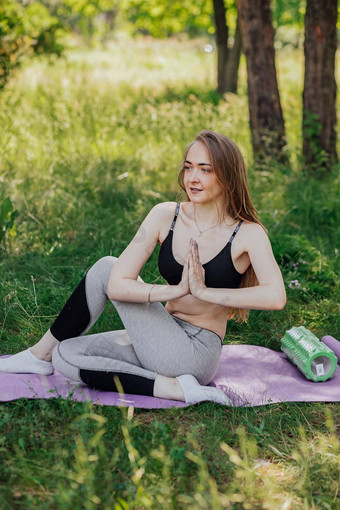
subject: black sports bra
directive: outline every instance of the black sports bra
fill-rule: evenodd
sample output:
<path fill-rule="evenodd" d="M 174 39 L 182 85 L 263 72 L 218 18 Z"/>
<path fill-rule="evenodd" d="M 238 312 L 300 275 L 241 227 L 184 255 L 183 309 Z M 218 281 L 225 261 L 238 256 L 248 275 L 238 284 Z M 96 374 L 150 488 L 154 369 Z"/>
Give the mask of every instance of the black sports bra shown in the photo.
<path fill-rule="evenodd" d="M 242 219 L 236 227 L 228 242 L 217 255 L 203 266 L 205 273 L 205 283 L 207 287 L 218 288 L 237 288 L 241 281 L 243 275 L 238 272 L 235 268 L 231 256 L 231 246 L 232 242 L 243 222 Z M 181 280 L 183 269 L 183 265 L 179 264 L 174 257 L 172 249 L 173 232 L 181 204 L 177 203 L 175 214 L 168 234 L 166 238 L 163 242 L 160 249 L 158 261 L 158 266 L 161 276 L 171 285 L 177 285 Z"/>

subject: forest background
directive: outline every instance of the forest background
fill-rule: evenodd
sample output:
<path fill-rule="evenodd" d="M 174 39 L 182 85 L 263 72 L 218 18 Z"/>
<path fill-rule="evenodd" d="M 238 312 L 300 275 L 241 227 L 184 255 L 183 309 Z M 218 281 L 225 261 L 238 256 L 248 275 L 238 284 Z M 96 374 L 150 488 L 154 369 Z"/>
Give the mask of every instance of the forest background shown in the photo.
<path fill-rule="evenodd" d="M 133 236 L 146 213 L 156 202 L 178 198 L 177 174 L 184 146 L 204 127 L 224 133 L 236 141 L 246 158 L 253 199 L 268 233 L 284 277 L 288 298 L 287 308 L 279 312 L 252 311 L 246 325 L 231 321 L 224 342 L 262 345 L 278 351 L 285 329 L 303 324 L 320 338 L 327 334 L 339 338 L 338 248 L 339 244 L 339 162 L 317 145 L 315 161 L 307 164 L 303 151 L 304 28 L 306 7 L 305 1 L 270 1 L 278 86 L 284 119 L 286 141 L 279 154 L 269 146 L 264 158 L 257 157 L 249 124 L 247 62 L 241 50 L 236 91 L 218 92 L 216 27 L 213 1 L 67 0 L 25 1 L 9 0 L 0 4 L 0 291 L 3 306 L 0 311 L 0 354 L 14 353 L 30 346 L 44 333 L 69 294 L 87 270 L 101 255 L 118 255 Z M 134 508 L 338 508 L 339 478 L 339 404 L 275 404 L 263 407 L 227 409 L 207 402 L 187 409 L 149 411 L 102 408 L 84 403 L 55 399 L 4 403 L 0 407 L 1 490 L 0 503 L 3 508 Z M 237 27 L 237 7 L 232 0 L 225 1 L 229 49 L 234 48 Z M 120 320 L 110 306 L 92 331 L 121 328 Z M 156 252 L 141 274 L 148 283 L 159 281 Z M 320 134 L 320 122 L 314 118 L 308 126 L 310 136 Z"/>

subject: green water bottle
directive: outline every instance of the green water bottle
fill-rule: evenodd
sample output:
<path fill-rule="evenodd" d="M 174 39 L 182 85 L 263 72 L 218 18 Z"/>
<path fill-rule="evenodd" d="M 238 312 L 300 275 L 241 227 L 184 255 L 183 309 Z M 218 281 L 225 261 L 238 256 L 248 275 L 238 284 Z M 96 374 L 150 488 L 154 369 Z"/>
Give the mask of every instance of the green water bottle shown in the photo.
<path fill-rule="evenodd" d="M 299 369 L 308 379 L 316 382 L 325 381 L 333 375 L 337 367 L 337 358 L 332 350 L 330 349 L 313 334 L 303 326 L 298 327 L 293 327 L 287 331 L 281 341 L 281 349 L 286 355 Z"/>

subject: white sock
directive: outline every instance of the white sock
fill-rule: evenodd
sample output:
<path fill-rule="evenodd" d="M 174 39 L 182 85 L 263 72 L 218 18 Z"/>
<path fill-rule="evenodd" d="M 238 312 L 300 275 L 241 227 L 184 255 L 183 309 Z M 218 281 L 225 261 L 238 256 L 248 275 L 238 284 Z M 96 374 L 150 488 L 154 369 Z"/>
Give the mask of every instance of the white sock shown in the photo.
<path fill-rule="evenodd" d="M 232 406 L 233 404 L 231 400 L 225 395 L 223 391 L 215 387 L 205 386 L 200 385 L 196 378 L 190 374 L 186 374 L 177 377 L 176 379 L 178 380 L 183 392 L 186 403 L 196 403 L 204 401 L 212 401 L 216 403 Z"/>
<path fill-rule="evenodd" d="M 0 371 L 4 372 L 13 373 L 31 373 L 43 375 L 51 375 L 54 371 L 53 367 L 52 362 L 43 361 L 38 359 L 31 353 L 30 349 L 27 349 L 7 358 L 0 358 Z"/>

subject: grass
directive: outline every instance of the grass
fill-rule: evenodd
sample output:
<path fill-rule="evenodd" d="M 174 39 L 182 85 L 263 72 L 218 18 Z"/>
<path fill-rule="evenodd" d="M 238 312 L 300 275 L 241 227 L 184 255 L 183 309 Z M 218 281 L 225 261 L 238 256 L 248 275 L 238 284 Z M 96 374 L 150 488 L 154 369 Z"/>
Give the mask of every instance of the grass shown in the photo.
<path fill-rule="evenodd" d="M 147 211 L 158 201 L 176 199 L 178 167 L 184 145 L 203 127 L 225 133 L 238 143 L 247 161 L 253 198 L 268 231 L 287 286 L 288 304 L 282 312 L 252 311 L 247 325 L 230 322 L 225 342 L 257 344 L 278 350 L 284 331 L 294 325 L 305 325 L 319 337 L 329 334 L 339 338 L 337 273 L 338 269 L 339 180 L 337 167 L 324 181 L 314 181 L 306 175 L 300 161 L 301 83 L 296 82 L 296 74 L 302 75 L 301 53 L 282 53 L 278 59 L 279 80 L 292 164 L 283 167 L 272 161 L 258 169 L 252 162 L 247 108 L 245 64 L 242 60 L 239 96 L 229 95 L 222 100 L 215 94 L 214 55 L 203 53 L 204 42 L 160 42 L 141 40 L 116 42 L 104 50 L 74 50 L 58 61 L 38 59 L 18 70 L 0 96 L 0 196 L 9 196 L 20 214 L 1 244 L 0 291 L 3 304 L 0 313 L 1 353 L 16 352 L 33 344 L 46 330 L 71 291 L 88 268 L 102 255 L 119 254 L 130 240 Z M 150 411 L 101 407 L 54 398 L 48 401 L 17 401 L 0 405 L 1 508 L 132 508 L 203 508 L 336 509 L 339 505 L 339 404 L 283 403 L 264 407 L 227 409 L 206 402 L 192 408 Z M 120 319 L 109 306 L 92 331 L 120 328 Z M 158 276 L 155 253 L 143 270 L 143 278 L 152 283 Z"/>

